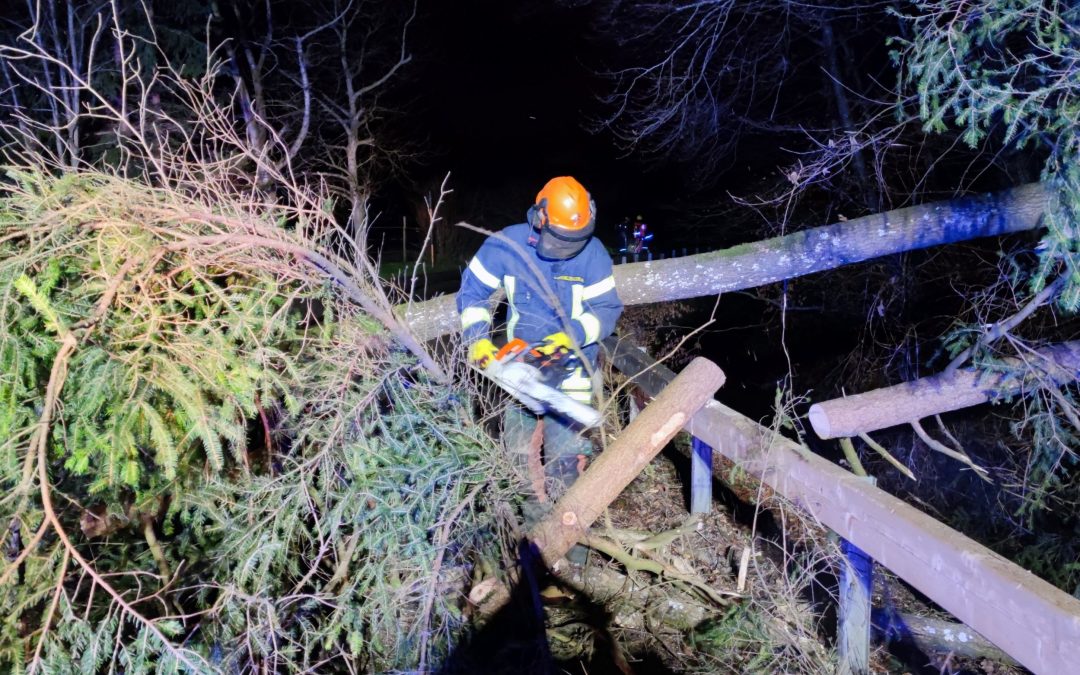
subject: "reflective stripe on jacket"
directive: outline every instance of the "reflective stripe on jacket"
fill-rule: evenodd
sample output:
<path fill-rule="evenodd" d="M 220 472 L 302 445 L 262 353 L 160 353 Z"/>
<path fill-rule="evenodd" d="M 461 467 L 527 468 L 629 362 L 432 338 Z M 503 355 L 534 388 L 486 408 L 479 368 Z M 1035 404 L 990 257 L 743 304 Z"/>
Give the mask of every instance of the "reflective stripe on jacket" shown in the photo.
<path fill-rule="evenodd" d="M 456 298 L 465 342 L 469 343 L 490 335 L 492 319 L 489 309 L 489 298 L 496 289 L 503 286 L 507 295 L 509 317 L 507 327 L 508 339 L 519 338 L 533 345 L 552 333 L 564 331 L 573 337 L 591 360 L 595 360 L 596 343 L 612 333 L 623 306 L 615 289 L 611 258 L 599 240 L 593 237 L 576 257 L 566 260 L 544 260 L 527 241 L 532 229 L 527 223 L 508 227 L 487 238 L 466 269 Z"/>

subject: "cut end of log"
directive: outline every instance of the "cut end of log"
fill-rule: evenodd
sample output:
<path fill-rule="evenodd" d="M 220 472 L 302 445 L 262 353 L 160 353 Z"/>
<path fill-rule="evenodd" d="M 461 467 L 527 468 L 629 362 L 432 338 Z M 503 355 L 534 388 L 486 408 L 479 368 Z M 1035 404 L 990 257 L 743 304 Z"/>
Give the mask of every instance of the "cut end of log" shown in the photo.
<path fill-rule="evenodd" d="M 814 404 L 809 409 L 807 416 L 814 431 L 821 439 L 825 440 L 833 438 L 827 413 L 819 404 Z"/>

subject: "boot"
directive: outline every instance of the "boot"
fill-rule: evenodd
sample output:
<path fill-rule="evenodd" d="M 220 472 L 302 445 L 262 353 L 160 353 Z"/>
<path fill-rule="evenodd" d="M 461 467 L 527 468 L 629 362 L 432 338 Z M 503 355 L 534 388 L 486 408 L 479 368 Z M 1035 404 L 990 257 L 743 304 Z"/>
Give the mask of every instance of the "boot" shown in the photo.
<path fill-rule="evenodd" d="M 547 494 L 558 496 L 553 501 L 560 497 L 576 480 L 579 474 L 581 463 L 577 454 L 552 458 L 545 466 Z M 582 567 L 587 561 L 588 549 L 580 544 L 575 544 L 566 555 L 566 559 L 572 564 Z"/>

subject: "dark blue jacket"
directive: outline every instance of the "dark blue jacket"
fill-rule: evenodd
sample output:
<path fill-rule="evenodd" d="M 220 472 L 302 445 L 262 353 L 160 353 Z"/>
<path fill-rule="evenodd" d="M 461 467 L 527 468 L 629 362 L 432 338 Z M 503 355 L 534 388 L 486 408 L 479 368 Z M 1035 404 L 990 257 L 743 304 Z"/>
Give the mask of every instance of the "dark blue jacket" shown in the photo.
<path fill-rule="evenodd" d="M 615 289 L 611 258 L 599 240 L 593 237 L 576 257 L 566 260 L 547 260 L 539 257 L 534 247 L 527 242 L 533 229 L 527 224 L 517 224 L 488 237 L 471 261 L 462 278 L 461 287 L 456 298 L 466 344 L 490 335 L 492 318 L 489 309 L 489 297 L 500 286 L 506 290 L 509 316 L 507 327 L 508 339 L 520 338 L 532 345 L 547 336 L 562 330 L 572 336 L 594 362 L 597 349 L 596 343 L 610 335 L 624 307 Z"/>

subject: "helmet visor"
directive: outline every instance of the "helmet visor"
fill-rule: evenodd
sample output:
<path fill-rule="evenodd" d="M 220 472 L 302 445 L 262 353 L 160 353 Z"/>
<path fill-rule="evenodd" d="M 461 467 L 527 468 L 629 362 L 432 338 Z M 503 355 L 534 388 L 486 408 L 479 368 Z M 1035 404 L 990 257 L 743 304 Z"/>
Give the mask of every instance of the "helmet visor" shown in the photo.
<path fill-rule="evenodd" d="M 563 260 L 573 258 L 583 250 L 591 236 L 595 226 L 591 223 L 580 230 L 569 231 L 547 224 L 541 227 L 536 247 L 539 256 L 546 259 Z"/>

